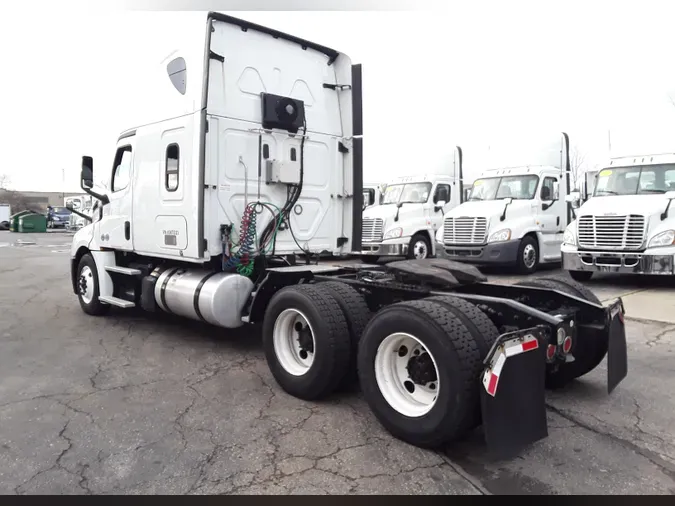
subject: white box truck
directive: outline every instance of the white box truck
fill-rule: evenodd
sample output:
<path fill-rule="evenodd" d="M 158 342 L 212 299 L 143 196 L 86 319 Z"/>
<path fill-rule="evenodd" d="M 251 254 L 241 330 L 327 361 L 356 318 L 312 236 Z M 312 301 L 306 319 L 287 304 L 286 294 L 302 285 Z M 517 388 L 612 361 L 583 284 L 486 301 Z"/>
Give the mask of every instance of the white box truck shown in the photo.
<path fill-rule="evenodd" d="M 11 216 L 11 208 L 9 204 L 0 204 L 0 227 L 4 224 L 6 224 L 8 229 L 9 225 L 9 221 Z"/>
<path fill-rule="evenodd" d="M 561 261 L 560 249 L 565 228 L 571 220 L 571 207 L 563 200 L 569 191 L 569 142 L 567 134 L 563 133 L 560 137 L 541 146 L 529 146 L 511 155 L 509 161 L 504 160 L 502 167 L 485 171 L 473 184 L 468 201 L 446 213 L 443 224 L 436 233 L 436 251 L 445 258 L 480 265 L 515 266 L 519 272 L 527 274 L 535 272 L 540 264 Z"/>
<path fill-rule="evenodd" d="M 488 447 L 498 454 L 510 454 L 546 435 L 545 381 L 563 384 L 592 370 L 609 353 L 609 391 L 627 375 L 622 300 L 618 299 L 605 308 L 573 280 L 549 280 L 546 286 L 492 285 L 472 266 L 437 259 L 405 260 L 382 267 L 308 262 L 322 252 L 340 253 L 361 251 L 362 179 L 361 70 L 343 53 L 281 32 L 218 13 L 208 13 L 191 50 L 173 53 L 164 63 L 153 96 L 161 101 L 161 115 L 119 135 L 111 171 L 104 166 L 105 193 L 93 190 L 93 159 L 83 156 L 81 186 L 100 203 L 89 223 L 74 234 L 71 251 L 72 288 L 84 313 L 95 316 L 139 306 L 147 311 L 163 311 L 227 328 L 260 323 L 265 357 L 275 381 L 288 393 L 302 399 L 320 399 L 358 378 L 365 400 L 386 429 L 399 438 L 420 446 L 437 446 L 462 436 L 482 422 Z"/>
<path fill-rule="evenodd" d="M 627 274 L 662 275 L 675 275 L 675 212 L 671 205 L 675 195 L 675 153 L 657 154 L 613 158 L 597 174 L 593 195 L 576 210 L 576 218 L 566 229 L 562 248 L 563 266 L 574 279 L 581 281 L 589 280 L 595 272 L 609 272 Z M 574 192 L 567 198 L 577 208 L 581 196 Z"/>

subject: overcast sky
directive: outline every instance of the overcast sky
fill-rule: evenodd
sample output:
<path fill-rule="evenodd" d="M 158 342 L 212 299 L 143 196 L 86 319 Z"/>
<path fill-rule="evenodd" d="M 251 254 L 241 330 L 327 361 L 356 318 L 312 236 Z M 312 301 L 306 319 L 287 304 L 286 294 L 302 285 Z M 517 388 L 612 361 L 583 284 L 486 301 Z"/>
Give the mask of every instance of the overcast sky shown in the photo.
<path fill-rule="evenodd" d="M 367 180 L 381 180 L 393 175 L 439 170 L 450 159 L 453 144 L 463 146 L 469 178 L 483 167 L 481 157 L 488 145 L 505 136 L 527 138 L 533 132 L 566 131 L 592 163 L 602 163 L 608 154 L 608 131 L 611 127 L 613 153 L 675 150 L 675 108 L 668 95 L 675 97 L 675 71 L 672 35 L 673 14 L 667 3 L 633 2 L 639 10 L 621 2 L 482 2 L 474 0 L 461 7 L 445 5 L 434 10 L 349 12 L 227 12 L 338 49 L 364 65 L 365 172 Z M 8 174 L 15 189 L 73 191 L 79 188 L 80 155 L 94 155 L 96 169 L 109 169 L 118 132 L 136 125 L 128 123 L 134 109 L 143 106 L 143 98 L 134 94 L 135 85 L 149 66 L 160 64 L 158 56 L 174 50 L 170 40 L 188 16 L 205 17 L 205 12 L 176 12 L 75 9 L 59 2 L 44 12 L 31 1 L 24 7 L 3 8 L 0 14 L 0 34 L 3 43 L 0 87 L 4 156 L 0 174 Z"/>

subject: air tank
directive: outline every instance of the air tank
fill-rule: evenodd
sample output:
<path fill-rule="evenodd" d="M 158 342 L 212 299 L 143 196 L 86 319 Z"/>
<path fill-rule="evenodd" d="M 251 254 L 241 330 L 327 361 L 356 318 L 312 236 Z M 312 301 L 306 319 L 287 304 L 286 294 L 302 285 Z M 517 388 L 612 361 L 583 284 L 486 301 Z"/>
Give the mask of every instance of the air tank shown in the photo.
<path fill-rule="evenodd" d="M 155 300 L 160 308 L 169 313 L 227 328 L 234 328 L 242 326 L 241 313 L 254 287 L 253 282 L 248 278 L 238 274 L 172 267 L 162 272 L 157 279 L 154 290 Z"/>

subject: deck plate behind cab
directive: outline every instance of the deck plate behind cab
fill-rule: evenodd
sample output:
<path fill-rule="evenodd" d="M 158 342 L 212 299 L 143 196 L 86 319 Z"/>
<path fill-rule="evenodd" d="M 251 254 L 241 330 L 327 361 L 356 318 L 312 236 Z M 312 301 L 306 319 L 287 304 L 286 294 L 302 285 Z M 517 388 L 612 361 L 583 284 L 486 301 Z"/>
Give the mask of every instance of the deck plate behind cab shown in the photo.
<path fill-rule="evenodd" d="M 429 258 L 431 259 L 397 261 L 386 264 L 386 270 L 392 273 L 403 282 L 413 280 L 442 287 L 453 287 L 487 281 L 486 277 L 474 266 L 450 260 L 439 258 Z"/>

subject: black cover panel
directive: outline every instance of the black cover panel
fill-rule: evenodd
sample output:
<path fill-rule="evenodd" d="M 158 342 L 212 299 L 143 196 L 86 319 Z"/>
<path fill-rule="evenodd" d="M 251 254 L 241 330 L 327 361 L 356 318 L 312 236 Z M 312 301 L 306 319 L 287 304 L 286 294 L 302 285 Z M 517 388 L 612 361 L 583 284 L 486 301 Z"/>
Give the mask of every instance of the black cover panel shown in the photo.
<path fill-rule="evenodd" d="M 420 260 L 408 260 L 392 262 L 386 265 L 387 270 L 403 281 L 416 281 L 448 288 L 453 287 L 487 281 L 486 277 L 474 266 L 450 260 L 438 258 L 431 258 Z"/>

